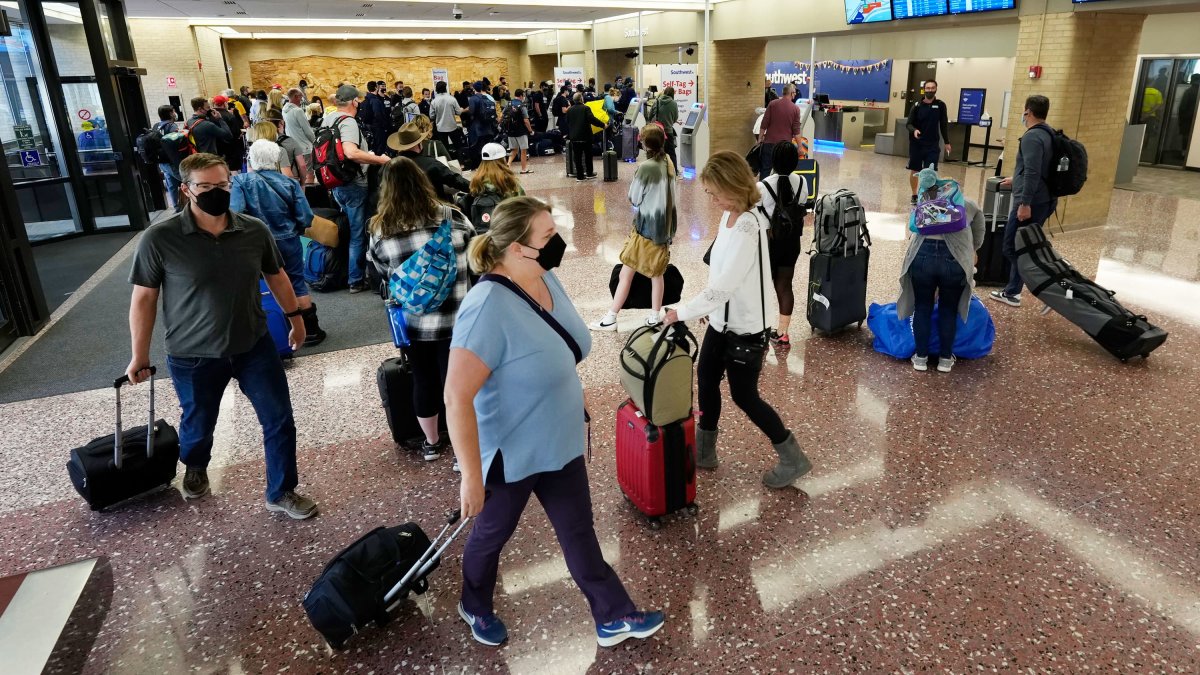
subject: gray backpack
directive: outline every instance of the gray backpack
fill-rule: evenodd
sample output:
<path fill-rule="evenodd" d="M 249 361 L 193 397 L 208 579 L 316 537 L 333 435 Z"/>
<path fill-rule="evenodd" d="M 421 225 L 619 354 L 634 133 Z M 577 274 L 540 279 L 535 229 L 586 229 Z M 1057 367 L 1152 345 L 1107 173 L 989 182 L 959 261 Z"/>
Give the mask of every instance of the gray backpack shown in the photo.
<path fill-rule="evenodd" d="M 841 189 L 833 193 L 822 196 L 817 202 L 815 211 L 813 249 L 816 253 L 838 256 L 852 255 L 861 248 L 870 247 L 871 243 L 864 210 L 856 194 L 849 190 Z"/>

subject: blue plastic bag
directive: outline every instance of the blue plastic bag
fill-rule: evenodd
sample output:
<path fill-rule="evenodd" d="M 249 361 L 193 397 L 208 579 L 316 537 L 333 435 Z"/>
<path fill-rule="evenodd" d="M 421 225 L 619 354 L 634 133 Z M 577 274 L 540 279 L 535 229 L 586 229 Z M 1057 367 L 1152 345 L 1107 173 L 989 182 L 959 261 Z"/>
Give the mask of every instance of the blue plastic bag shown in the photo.
<path fill-rule="evenodd" d="M 915 341 L 912 331 L 912 316 L 901 319 L 896 316 L 896 303 L 881 304 L 871 303 L 867 323 L 874 335 L 873 347 L 876 351 L 900 359 L 909 359 L 916 351 Z M 988 311 L 978 297 L 972 296 L 966 321 L 959 317 L 953 352 L 956 357 L 967 359 L 977 359 L 990 354 L 995 338 L 995 327 Z M 938 307 L 934 307 L 932 319 L 933 329 L 931 333 L 928 354 L 940 354 L 940 341 L 937 329 Z"/>

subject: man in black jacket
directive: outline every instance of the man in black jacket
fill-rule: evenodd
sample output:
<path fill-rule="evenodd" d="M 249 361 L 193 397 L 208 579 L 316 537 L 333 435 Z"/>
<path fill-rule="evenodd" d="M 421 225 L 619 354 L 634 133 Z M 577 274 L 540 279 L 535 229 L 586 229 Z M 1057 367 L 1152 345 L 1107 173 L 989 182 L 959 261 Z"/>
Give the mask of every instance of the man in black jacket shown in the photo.
<path fill-rule="evenodd" d="M 405 124 L 387 139 L 387 146 L 401 155 L 414 161 L 428 177 L 441 197 L 450 201 L 456 192 L 470 192 L 470 183 L 464 176 L 443 164 L 438 159 L 422 154 L 423 144 L 429 137 L 421 131 L 415 123 L 411 122 Z"/>
<path fill-rule="evenodd" d="M 368 149 L 378 155 L 386 154 L 386 142 L 388 135 L 390 123 L 388 108 L 379 89 L 379 81 L 369 81 L 367 85 L 367 93 L 359 112 L 359 120 L 360 127 L 365 127 L 368 133 L 369 141 Z"/>
<path fill-rule="evenodd" d="M 555 118 L 556 128 L 566 136 L 567 131 L 567 112 L 570 107 L 570 97 L 571 95 L 569 85 L 564 84 L 557 95 L 553 100 L 551 106 L 551 110 Z"/>
<path fill-rule="evenodd" d="M 911 202 L 916 205 L 918 180 L 917 174 L 920 170 L 930 167 L 937 169 L 942 155 L 943 145 L 939 141 L 939 133 L 944 146 L 944 154 L 949 155 L 951 148 L 948 138 L 948 121 L 946 104 L 936 97 L 937 91 L 937 81 L 928 79 L 923 85 L 923 97 L 911 109 L 906 126 L 909 133 L 909 161 L 907 168 L 910 172 Z"/>
<path fill-rule="evenodd" d="M 596 118 L 591 109 L 584 104 L 584 95 L 577 92 L 573 98 L 573 103 L 566 113 L 569 140 L 573 155 L 574 171 L 578 181 L 582 181 L 597 177 L 594 171 L 592 143 L 594 135 L 593 126 L 603 128 L 605 123 Z"/>
<path fill-rule="evenodd" d="M 212 109 L 208 99 L 201 97 L 191 98 L 190 104 L 194 112 L 192 117 L 183 125 L 188 131 L 198 152 L 222 156 L 217 144 L 231 142 L 233 138 L 229 128 L 220 114 Z"/>

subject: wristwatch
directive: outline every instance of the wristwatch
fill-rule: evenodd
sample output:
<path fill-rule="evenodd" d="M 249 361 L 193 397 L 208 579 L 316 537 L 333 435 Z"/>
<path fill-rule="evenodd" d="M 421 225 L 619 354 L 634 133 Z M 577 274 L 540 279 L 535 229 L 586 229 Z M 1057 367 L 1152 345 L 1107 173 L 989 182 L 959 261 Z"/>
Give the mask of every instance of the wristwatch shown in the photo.
<path fill-rule="evenodd" d="M 302 314 L 302 309 L 298 307 L 295 311 L 283 314 L 287 318 L 291 318 L 303 315 Z"/>

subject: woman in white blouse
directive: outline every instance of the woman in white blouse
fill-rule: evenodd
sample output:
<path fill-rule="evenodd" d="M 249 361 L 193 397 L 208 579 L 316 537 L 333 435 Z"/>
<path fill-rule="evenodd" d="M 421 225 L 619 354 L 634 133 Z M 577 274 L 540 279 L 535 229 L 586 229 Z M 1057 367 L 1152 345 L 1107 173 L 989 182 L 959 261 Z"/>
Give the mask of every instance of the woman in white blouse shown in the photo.
<path fill-rule="evenodd" d="M 728 150 L 714 154 L 700 174 L 705 191 L 722 214 L 717 235 L 711 250 L 709 279 L 705 289 L 677 310 L 668 311 L 664 324 L 707 317 L 708 323 L 697 365 L 699 420 L 697 426 L 697 467 L 717 468 L 716 445 L 721 404 L 720 380 L 727 376 L 733 401 L 769 439 L 780 459 L 777 465 L 763 476 L 763 483 L 770 488 L 785 488 L 811 469 L 811 463 L 774 409 L 760 397 L 758 384 L 770 328 L 766 321 L 766 292 L 771 283 L 767 261 L 767 220 L 757 209 L 760 197 L 755 174 L 741 156 Z"/>

